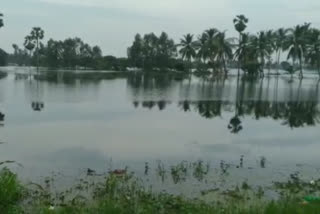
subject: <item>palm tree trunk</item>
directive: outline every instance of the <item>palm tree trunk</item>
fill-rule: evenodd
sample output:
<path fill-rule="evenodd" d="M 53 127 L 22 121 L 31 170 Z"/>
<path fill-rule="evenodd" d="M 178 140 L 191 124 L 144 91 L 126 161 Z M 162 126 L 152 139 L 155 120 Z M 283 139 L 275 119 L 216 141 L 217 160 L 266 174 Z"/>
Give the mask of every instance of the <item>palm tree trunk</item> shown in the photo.
<path fill-rule="evenodd" d="M 210 60 L 212 68 L 213 69 L 212 72 L 213 74 L 215 71 L 215 69 L 214 60 L 212 56 L 210 56 Z"/>
<path fill-rule="evenodd" d="M 264 59 L 264 55 L 262 55 L 260 56 L 261 60 L 260 58 L 261 62 L 261 67 L 259 69 L 260 77 L 263 78 L 264 78 L 264 67 L 265 63 Z"/>
<path fill-rule="evenodd" d="M 302 61 L 301 57 L 299 57 L 299 61 L 300 71 L 300 78 L 303 78 L 303 74 Z"/>
<path fill-rule="evenodd" d="M 320 61 L 318 56 L 317 64 L 318 72 L 320 78 Z"/>
<path fill-rule="evenodd" d="M 238 56 L 238 77 L 240 74 L 240 59 Z M 241 37 L 241 33 L 239 33 L 239 49 L 240 47 Z"/>
<path fill-rule="evenodd" d="M 277 74 L 279 74 L 280 60 L 281 50 L 279 49 L 277 63 Z"/>
<path fill-rule="evenodd" d="M 30 49 L 30 58 L 29 71 L 29 77 L 31 81 L 31 71 L 32 57 L 32 52 Z"/>
<path fill-rule="evenodd" d="M 37 38 L 37 72 L 39 72 L 39 41 Z"/>
<path fill-rule="evenodd" d="M 295 62 L 294 58 L 292 58 L 292 66 L 291 77 L 291 81 L 293 79 L 293 75 L 295 71 L 295 70 L 294 66 Z"/>
<path fill-rule="evenodd" d="M 225 58 L 223 55 L 223 65 L 225 73 L 225 75 L 227 75 L 227 71 Z"/>

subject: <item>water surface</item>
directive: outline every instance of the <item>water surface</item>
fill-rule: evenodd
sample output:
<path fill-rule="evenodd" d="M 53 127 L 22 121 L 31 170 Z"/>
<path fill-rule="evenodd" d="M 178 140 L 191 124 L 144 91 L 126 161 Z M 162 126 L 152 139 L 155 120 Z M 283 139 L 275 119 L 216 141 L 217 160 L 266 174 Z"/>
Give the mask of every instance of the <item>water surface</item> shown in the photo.
<path fill-rule="evenodd" d="M 159 159 L 168 166 L 183 161 L 193 161 L 202 160 L 209 163 L 212 168 L 219 167 L 222 160 L 231 165 L 236 170 L 239 165 L 239 160 L 243 155 L 245 170 L 235 172 L 242 179 L 250 179 L 256 182 L 270 181 L 275 178 L 280 178 L 296 171 L 300 171 L 308 178 L 319 176 L 320 158 L 320 141 L 319 122 L 320 118 L 319 87 L 317 76 L 309 76 L 302 80 L 288 76 L 274 76 L 262 79 L 242 78 L 238 80 L 234 75 L 227 78 L 204 79 L 193 77 L 189 79 L 179 80 L 165 76 L 134 75 L 127 78 L 97 81 L 78 81 L 54 83 L 24 79 L 16 79 L 13 70 L 7 78 L 0 80 L 0 109 L 7 115 L 0 130 L 0 140 L 5 143 L 0 146 L 0 160 L 15 160 L 24 166 L 16 168 L 23 177 L 30 179 L 46 175 L 52 171 L 60 172 L 67 176 L 77 176 L 89 168 L 102 172 L 111 168 L 122 168 L 126 166 L 142 174 L 144 170 L 144 162 L 156 166 Z M 266 158 L 265 168 L 261 168 L 261 158 Z M 254 174 L 249 172 L 255 168 Z"/>

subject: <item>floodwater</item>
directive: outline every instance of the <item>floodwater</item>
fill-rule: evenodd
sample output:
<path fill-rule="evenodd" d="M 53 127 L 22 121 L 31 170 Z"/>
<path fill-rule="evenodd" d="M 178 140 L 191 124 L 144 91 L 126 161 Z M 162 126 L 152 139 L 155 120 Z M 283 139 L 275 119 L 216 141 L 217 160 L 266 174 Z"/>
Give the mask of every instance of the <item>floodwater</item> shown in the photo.
<path fill-rule="evenodd" d="M 185 161 L 193 162 L 201 159 L 213 168 L 221 168 L 221 160 L 237 170 L 242 156 L 243 171 L 236 172 L 240 179 L 259 181 L 285 177 L 294 172 L 299 171 L 308 178 L 319 177 L 320 161 L 320 128 L 319 84 L 317 75 L 308 75 L 301 81 L 297 78 L 284 75 L 261 79 L 237 78 L 233 75 L 227 78 L 205 79 L 194 77 L 183 80 L 179 80 L 165 76 L 133 75 L 127 78 L 97 81 L 49 82 L 15 78 L 15 71 L 11 70 L 6 78 L 0 80 L 0 109 L 5 115 L 0 131 L 0 161 L 13 160 L 20 164 L 15 168 L 24 178 L 31 179 L 47 175 L 52 171 L 61 173 L 67 176 L 78 176 L 88 168 L 103 172 L 111 168 L 129 168 L 142 174 L 145 169 L 145 161 L 155 168 L 160 161 L 167 166 Z"/>

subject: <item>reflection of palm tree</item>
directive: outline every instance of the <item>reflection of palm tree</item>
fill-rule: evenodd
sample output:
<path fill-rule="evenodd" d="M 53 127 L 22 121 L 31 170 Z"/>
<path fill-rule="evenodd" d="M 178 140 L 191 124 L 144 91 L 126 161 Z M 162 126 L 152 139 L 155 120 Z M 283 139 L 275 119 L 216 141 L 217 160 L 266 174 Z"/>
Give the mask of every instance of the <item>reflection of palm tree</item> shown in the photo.
<path fill-rule="evenodd" d="M 43 110 L 44 108 L 45 107 L 43 102 L 41 101 L 39 100 L 41 100 L 40 95 L 39 82 L 40 81 L 36 80 L 36 93 L 35 102 L 34 100 L 31 104 L 32 109 L 35 111 L 39 111 L 39 112 Z"/>
<path fill-rule="evenodd" d="M 258 97 L 258 100 L 255 105 L 255 116 L 257 120 L 258 118 L 259 120 L 260 116 L 265 116 L 265 113 L 267 113 L 263 110 L 266 110 L 262 107 L 264 106 L 263 103 L 262 99 L 263 91 L 263 85 L 264 81 L 262 78 L 260 81 L 260 85 Z"/>
<path fill-rule="evenodd" d="M 233 119 L 232 117 L 229 123 L 228 128 L 231 132 L 232 133 L 236 134 L 240 132 L 243 128 L 241 124 L 242 123 L 238 116 L 234 116 Z"/>
<path fill-rule="evenodd" d="M 165 109 L 166 105 L 166 101 L 162 100 L 160 101 L 158 101 L 158 104 L 157 102 L 159 110 L 161 111 Z"/>
<path fill-rule="evenodd" d="M 239 86 L 240 78 L 238 74 L 237 79 L 236 97 L 235 110 L 235 116 L 231 118 L 230 122 L 229 123 L 228 128 L 231 132 L 232 133 L 236 134 L 240 132 L 243 128 L 244 127 L 240 124 L 242 123 L 238 115 L 239 115 Z"/>
<path fill-rule="evenodd" d="M 274 91 L 274 96 L 272 105 L 273 119 L 277 120 L 280 116 L 278 100 L 278 86 L 279 76 L 277 75 L 276 77 Z"/>
<path fill-rule="evenodd" d="M 0 114 L 0 119 L 1 123 L 3 120 L 4 122 L 5 116 L 1 111 Z"/>
<path fill-rule="evenodd" d="M 181 109 L 185 112 L 187 112 L 191 110 L 190 107 L 190 102 L 187 100 L 186 100 L 182 102 L 179 102 L 179 105 Z"/>
<path fill-rule="evenodd" d="M 42 111 L 44 107 L 44 103 L 42 102 L 32 102 L 32 104 L 31 105 L 33 110 L 36 111 Z"/>
<path fill-rule="evenodd" d="M 313 126 L 317 123 L 319 122 L 319 118 L 320 112 L 318 108 L 318 87 L 317 85 L 315 94 L 311 95 L 314 100 L 310 101 L 301 101 L 301 90 L 302 80 L 300 80 L 297 93 L 297 100 L 295 101 L 290 101 L 286 103 L 285 108 L 284 116 L 285 120 L 282 125 L 287 125 L 292 128 L 297 128 L 305 126 L 303 125 Z"/>
<path fill-rule="evenodd" d="M 152 109 L 156 104 L 154 101 L 143 101 L 142 104 L 143 107 L 146 108 Z"/>
<path fill-rule="evenodd" d="M 3 14 L 1 13 L 0 13 L 0 28 L 4 26 L 3 20 L 2 16 L 3 18 Z"/>
<path fill-rule="evenodd" d="M 221 113 L 222 101 L 220 100 L 216 101 L 199 101 L 195 103 L 195 108 L 202 117 L 209 119 L 211 119 L 218 116 L 221 116 Z"/>
<path fill-rule="evenodd" d="M 133 104 L 135 108 L 138 108 L 139 106 L 139 101 L 134 101 Z"/>

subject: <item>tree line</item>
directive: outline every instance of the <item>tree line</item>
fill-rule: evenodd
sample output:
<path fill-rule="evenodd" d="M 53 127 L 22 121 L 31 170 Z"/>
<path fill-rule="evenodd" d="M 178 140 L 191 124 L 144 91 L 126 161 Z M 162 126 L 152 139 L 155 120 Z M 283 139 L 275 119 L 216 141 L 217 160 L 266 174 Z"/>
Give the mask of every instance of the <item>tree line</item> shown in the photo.
<path fill-rule="evenodd" d="M 17 44 L 13 44 L 13 54 L 8 54 L 0 48 L 0 66 L 11 64 L 22 66 L 31 66 L 57 68 L 82 69 L 95 69 L 100 70 L 104 69 L 111 70 L 124 70 L 131 65 L 128 64 L 127 58 L 119 58 L 112 56 L 103 56 L 100 46 L 91 46 L 79 38 L 68 38 L 62 41 L 60 40 L 49 39 L 45 45 L 42 41 L 45 36 L 45 31 L 39 27 L 33 27 L 30 34 L 25 37 L 23 47 L 19 47 Z M 4 27 L 3 14 L 0 13 L 0 28 Z"/>
<path fill-rule="evenodd" d="M 239 33 L 239 38 L 228 38 L 225 31 L 221 31 L 215 28 L 208 29 L 199 35 L 186 34 L 177 43 L 164 32 L 158 36 L 153 33 L 143 35 L 137 34 L 132 44 L 127 50 L 127 58 L 117 58 L 113 56 L 103 56 L 100 46 L 91 46 L 78 38 L 69 38 L 62 41 L 51 39 L 45 44 L 41 43 L 46 33 L 39 27 L 33 28 L 30 34 L 25 37 L 23 49 L 13 44 L 14 53 L 8 56 L 4 51 L 0 49 L 0 63 L 5 64 L 6 57 L 10 63 L 21 65 L 32 65 L 61 68 L 79 68 L 125 70 L 128 66 L 147 70 L 164 70 L 189 71 L 194 70 L 228 74 L 228 68 L 237 68 L 251 75 L 264 75 L 266 68 L 279 70 L 281 68 L 292 74 L 297 71 L 302 79 L 304 68 L 317 69 L 320 76 L 320 30 L 312 27 L 310 23 L 306 23 L 290 28 L 282 28 L 274 30 L 267 30 L 252 34 L 245 31 L 250 20 L 243 15 L 237 15 L 233 21 L 235 30 Z M 4 26 L 2 13 L 0 15 L 0 28 Z M 281 62 L 282 54 L 286 54 L 286 60 Z"/>
<path fill-rule="evenodd" d="M 68 38 L 62 41 L 60 40 L 49 39 L 45 45 L 41 41 L 44 37 L 44 32 L 41 28 L 37 27 L 32 29 L 31 34 L 25 37 L 24 46 L 22 49 L 17 44 L 13 44 L 14 53 L 9 56 L 9 62 L 20 65 L 30 65 L 54 68 L 85 69 L 102 69 L 123 70 L 127 66 L 126 59 L 119 59 L 113 56 L 103 56 L 99 46 L 91 46 L 79 38 Z"/>
<path fill-rule="evenodd" d="M 6 65 L 7 57 L 7 53 L 3 50 L 0 48 L 0 66 L 2 66 Z M 4 25 L 3 19 L 3 15 L 1 12 L 0 14 L 0 30 Z"/>
<path fill-rule="evenodd" d="M 312 27 L 310 23 L 306 23 L 302 25 L 298 25 L 292 28 L 282 28 L 275 30 L 271 30 L 261 31 L 255 34 L 251 34 L 245 31 L 250 20 L 243 15 L 238 15 L 233 21 L 235 29 L 239 34 L 239 38 L 228 38 L 225 31 L 221 31 L 215 28 L 208 29 L 197 37 L 192 34 L 185 34 L 177 45 L 173 40 L 168 38 L 167 33 L 162 33 L 158 39 L 153 33 L 144 35 L 143 39 L 140 34 L 137 34 L 132 45 L 128 50 L 128 59 L 137 67 L 162 67 L 171 68 L 170 62 L 178 57 L 182 58 L 189 71 L 193 68 L 200 70 L 213 71 L 227 74 L 229 67 L 237 67 L 240 72 L 240 68 L 247 73 L 253 75 L 264 75 L 264 70 L 267 66 L 269 69 L 274 68 L 279 72 L 279 68 L 283 68 L 292 74 L 296 71 L 300 71 L 300 77 L 303 77 L 303 68 L 306 67 L 318 70 L 320 76 L 320 30 Z M 286 59 L 292 61 L 289 63 L 288 61 L 280 62 L 281 56 L 284 51 L 287 55 Z"/>

